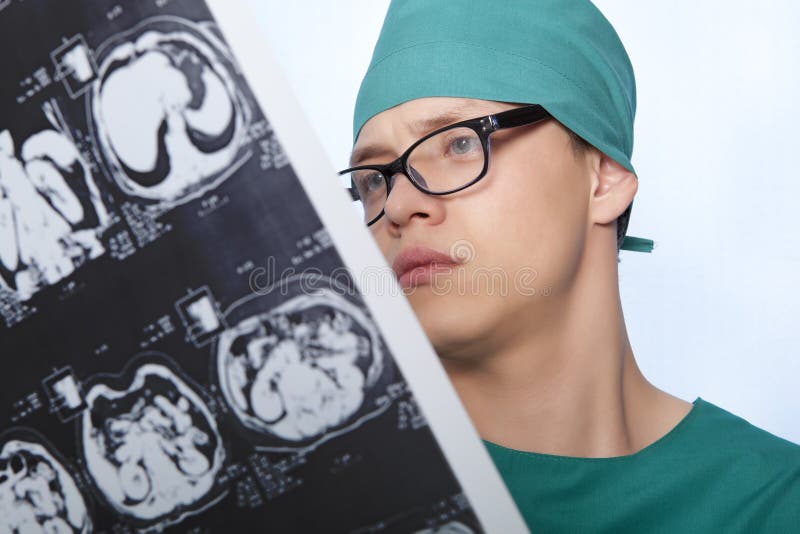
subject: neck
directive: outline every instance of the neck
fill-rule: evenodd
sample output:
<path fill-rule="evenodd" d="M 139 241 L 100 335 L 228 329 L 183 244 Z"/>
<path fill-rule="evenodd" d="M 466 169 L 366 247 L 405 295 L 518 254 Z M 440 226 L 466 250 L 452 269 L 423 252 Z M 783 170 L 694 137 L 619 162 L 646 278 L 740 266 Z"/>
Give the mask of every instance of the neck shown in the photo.
<path fill-rule="evenodd" d="M 443 357 L 442 362 L 481 438 L 513 449 L 558 455 L 584 457 L 608 457 L 632 454 L 660 438 L 686 414 L 691 405 L 657 389 L 646 380 L 637 366 L 626 332 L 617 283 L 617 260 L 601 263 L 584 262 L 569 288 L 547 297 L 546 306 L 539 306 L 503 331 L 496 331 L 488 357 L 477 359 Z"/>

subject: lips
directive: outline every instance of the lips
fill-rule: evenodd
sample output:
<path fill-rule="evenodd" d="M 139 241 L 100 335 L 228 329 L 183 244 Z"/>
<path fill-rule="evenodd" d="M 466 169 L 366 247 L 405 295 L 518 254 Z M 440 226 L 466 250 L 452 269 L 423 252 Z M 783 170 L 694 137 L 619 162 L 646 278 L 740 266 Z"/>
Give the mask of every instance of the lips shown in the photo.
<path fill-rule="evenodd" d="M 448 255 L 423 246 L 414 246 L 402 250 L 393 261 L 392 266 L 394 272 L 398 280 L 402 278 L 404 274 L 418 267 L 431 265 L 436 266 L 443 266 L 456 265 L 460 263 Z"/>

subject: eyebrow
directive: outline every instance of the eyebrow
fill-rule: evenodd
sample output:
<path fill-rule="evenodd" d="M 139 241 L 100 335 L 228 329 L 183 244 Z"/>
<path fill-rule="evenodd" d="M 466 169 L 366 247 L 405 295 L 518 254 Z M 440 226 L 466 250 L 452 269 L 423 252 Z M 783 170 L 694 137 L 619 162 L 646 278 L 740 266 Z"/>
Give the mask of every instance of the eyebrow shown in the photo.
<path fill-rule="evenodd" d="M 416 135 L 421 137 L 435 130 L 454 123 L 471 118 L 481 112 L 477 110 L 472 106 L 461 104 L 453 107 L 433 117 L 417 120 L 408 125 L 410 131 Z M 391 156 L 392 150 L 380 144 L 370 144 L 353 150 L 350 159 L 350 167 L 358 166 L 363 161 L 381 156 Z"/>
<path fill-rule="evenodd" d="M 421 136 L 442 127 L 467 119 L 464 113 L 455 110 L 451 110 L 441 114 L 430 118 L 418 120 L 410 124 L 409 129 L 414 133 Z"/>

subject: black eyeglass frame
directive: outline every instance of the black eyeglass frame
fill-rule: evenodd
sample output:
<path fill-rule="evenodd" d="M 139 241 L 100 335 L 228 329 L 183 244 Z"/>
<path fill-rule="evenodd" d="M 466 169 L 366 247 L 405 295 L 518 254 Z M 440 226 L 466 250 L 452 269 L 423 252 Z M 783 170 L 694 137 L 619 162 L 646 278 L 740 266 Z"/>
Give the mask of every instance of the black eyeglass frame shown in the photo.
<path fill-rule="evenodd" d="M 339 176 L 359 170 L 375 170 L 380 173 L 386 184 L 386 197 L 390 194 L 392 187 L 391 177 L 399 173 L 403 173 L 417 189 L 424 193 L 437 196 L 451 194 L 462 190 L 475 184 L 485 176 L 488 170 L 490 157 L 490 149 L 489 136 L 496 131 L 535 123 L 553 117 L 540 105 L 529 105 L 497 113 L 462 121 L 440 128 L 425 135 L 410 146 L 403 154 L 393 161 L 387 164 L 377 165 L 362 165 L 339 171 Z M 453 189 L 441 192 L 430 191 L 415 180 L 413 171 L 408 164 L 408 157 L 415 148 L 430 138 L 443 132 L 453 129 L 465 127 L 472 130 L 479 136 L 484 154 L 484 165 L 479 175 L 468 183 Z M 361 200 L 351 176 L 351 183 L 348 189 L 353 200 Z M 383 208 L 378 215 L 368 222 L 367 226 L 371 225 L 382 217 L 384 213 Z"/>

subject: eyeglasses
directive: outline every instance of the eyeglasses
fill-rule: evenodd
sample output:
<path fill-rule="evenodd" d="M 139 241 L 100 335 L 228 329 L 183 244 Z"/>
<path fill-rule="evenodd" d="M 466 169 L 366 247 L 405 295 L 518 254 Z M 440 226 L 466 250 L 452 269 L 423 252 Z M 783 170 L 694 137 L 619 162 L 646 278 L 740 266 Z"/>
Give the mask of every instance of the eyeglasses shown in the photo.
<path fill-rule="evenodd" d="M 404 174 L 418 190 L 431 195 L 444 195 L 454 193 L 475 184 L 486 175 L 489 164 L 490 147 L 489 136 L 496 131 L 536 123 L 552 116 L 540 105 L 529 105 L 498 113 L 458 122 L 431 132 L 414 143 L 398 158 L 388 164 L 362 165 L 342 170 L 337 174 L 350 176 L 350 193 L 353 200 L 362 202 L 367 226 L 371 225 L 383 215 L 386 201 L 394 184 L 394 177 L 399 173 Z"/>

